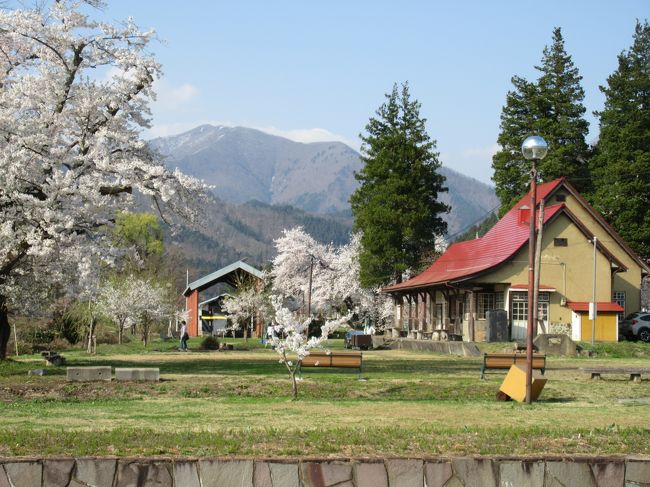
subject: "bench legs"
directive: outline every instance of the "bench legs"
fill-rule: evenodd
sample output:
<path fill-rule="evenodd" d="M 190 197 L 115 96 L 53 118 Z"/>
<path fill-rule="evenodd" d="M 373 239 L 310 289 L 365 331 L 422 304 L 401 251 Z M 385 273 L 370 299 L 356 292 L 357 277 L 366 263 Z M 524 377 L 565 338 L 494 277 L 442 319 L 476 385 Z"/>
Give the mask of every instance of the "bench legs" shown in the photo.
<path fill-rule="evenodd" d="M 635 382 L 641 382 L 641 374 L 630 373 L 630 380 L 634 381 Z"/>
<path fill-rule="evenodd" d="M 594 380 L 600 380 L 601 378 L 601 374 L 599 373 L 592 372 L 591 375 L 591 379 Z"/>

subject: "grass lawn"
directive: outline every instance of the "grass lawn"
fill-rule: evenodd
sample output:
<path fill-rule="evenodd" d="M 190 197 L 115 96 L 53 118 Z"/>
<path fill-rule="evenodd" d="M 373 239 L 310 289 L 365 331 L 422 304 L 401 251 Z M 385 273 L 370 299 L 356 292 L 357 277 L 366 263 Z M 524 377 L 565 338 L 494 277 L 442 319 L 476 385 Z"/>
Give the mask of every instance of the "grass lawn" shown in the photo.
<path fill-rule="evenodd" d="M 307 369 L 299 386 L 300 400 L 291 402 L 291 383 L 276 354 L 253 341 L 229 340 L 242 349 L 225 352 L 203 352 L 196 350 L 200 340 L 192 339 L 189 354 L 176 351 L 176 343 L 153 341 L 145 352 L 140 343 L 101 347 L 93 357 L 81 351 L 64 351 L 69 365 L 159 366 L 162 382 L 66 383 L 65 368 L 47 368 L 53 374 L 42 377 L 27 376 L 27 370 L 44 366 L 39 356 L 21 356 L 0 364 L 0 456 L 42 455 L 297 456 L 349 456 L 507 454 L 527 455 L 550 454 L 650 454 L 650 378 L 636 384 L 624 376 L 604 376 L 602 381 L 593 381 L 579 368 L 593 366 L 650 366 L 650 344 L 636 343 L 596 345 L 596 357 L 548 358 L 547 383 L 539 401 L 531 406 L 494 400 L 504 373 L 492 372 L 480 381 L 480 359 L 427 353 L 385 350 L 364 352 L 364 380 L 360 382 L 354 369 Z M 510 345 L 484 344 L 485 350 L 496 351 Z M 343 348 L 340 340 L 330 341 L 330 348 Z"/>

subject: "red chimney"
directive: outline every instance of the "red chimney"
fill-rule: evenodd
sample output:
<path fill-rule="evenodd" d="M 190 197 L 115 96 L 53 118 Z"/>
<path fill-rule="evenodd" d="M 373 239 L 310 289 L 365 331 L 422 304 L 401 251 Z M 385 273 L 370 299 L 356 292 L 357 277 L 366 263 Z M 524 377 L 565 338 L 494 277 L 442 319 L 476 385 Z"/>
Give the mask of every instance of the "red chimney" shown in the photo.
<path fill-rule="evenodd" d="M 519 207 L 519 221 L 518 219 L 519 224 L 524 224 L 528 225 L 530 222 L 530 207 L 526 205 Z"/>

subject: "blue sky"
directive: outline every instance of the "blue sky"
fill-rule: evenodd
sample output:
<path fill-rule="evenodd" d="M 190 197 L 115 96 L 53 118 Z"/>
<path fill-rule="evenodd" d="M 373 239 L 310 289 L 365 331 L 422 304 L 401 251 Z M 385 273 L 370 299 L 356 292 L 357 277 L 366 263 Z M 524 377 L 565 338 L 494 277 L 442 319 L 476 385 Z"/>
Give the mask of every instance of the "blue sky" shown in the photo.
<path fill-rule="evenodd" d="M 562 27 L 566 48 L 582 75 L 591 143 L 597 138 L 598 124 L 591 112 L 602 108 L 604 98 L 598 88 L 617 67 L 617 54 L 630 47 L 636 19 L 647 19 L 650 8 L 648 0 L 590 1 L 421 1 L 224 1 L 110 0 L 103 15 L 114 21 L 133 16 L 140 28 L 155 28 L 162 42 L 152 46 L 166 74 L 157 84 L 159 99 L 153 106 L 154 126 L 145 136 L 173 135 L 205 123 L 254 127 L 299 141 L 342 140 L 358 150 L 360 133 L 395 82 L 409 81 L 412 95 L 420 101 L 430 137 L 436 140 L 443 164 L 485 182 L 491 181 L 491 155 L 496 149 L 500 112 L 513 75 L 534 79 L 544 46 L 550 44 L 553 27 Z"/>

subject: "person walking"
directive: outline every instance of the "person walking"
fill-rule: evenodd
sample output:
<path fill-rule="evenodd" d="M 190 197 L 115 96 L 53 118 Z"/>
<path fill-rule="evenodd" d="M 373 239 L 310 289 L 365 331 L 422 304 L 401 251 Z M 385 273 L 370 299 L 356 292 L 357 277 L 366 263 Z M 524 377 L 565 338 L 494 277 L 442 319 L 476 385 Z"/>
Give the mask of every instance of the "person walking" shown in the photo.
<path fill-rule="evenodd" d="M 181 351 L 187 351 L 187 342 L 189 338 L 189 336 L 187 326 L 185 321 L 183 321 L 182 324 L 180 331 L 180 347 Z"/>

